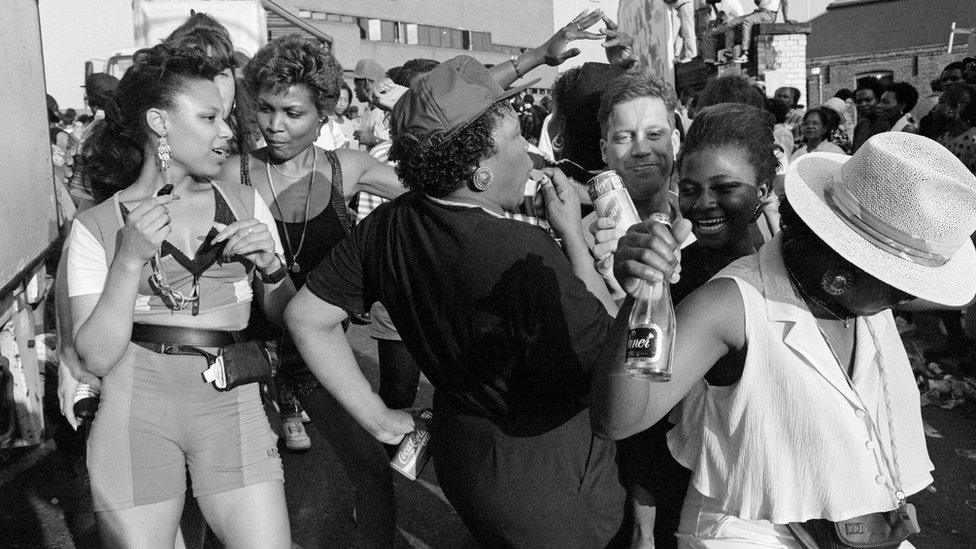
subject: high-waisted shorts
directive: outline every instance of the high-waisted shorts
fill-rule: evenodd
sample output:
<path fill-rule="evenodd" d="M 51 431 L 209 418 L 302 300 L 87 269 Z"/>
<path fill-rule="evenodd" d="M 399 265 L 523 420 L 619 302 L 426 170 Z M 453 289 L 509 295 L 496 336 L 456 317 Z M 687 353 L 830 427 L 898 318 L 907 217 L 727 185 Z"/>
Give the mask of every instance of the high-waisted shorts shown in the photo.
<path fill-rule="evenodd" d="M 199 356 L 164 355 L 130 344 L 125 356 L 103 380 L 100 403 L 88 441 L 88 460 L 94 509 L 98 511 L 122 509 L 165 501 L 182 496 L 186 491 L 186 475 L 189 470 L 193 493 L 198 498 L 269 481 L 283 481 L 283 472 L 277 449 L 277 438 L 271 430 L 261 403 L 258 384 L 248 384 L 223 393 L 202 380 L 201 374 L 207 367 L 206 359 Z"/>

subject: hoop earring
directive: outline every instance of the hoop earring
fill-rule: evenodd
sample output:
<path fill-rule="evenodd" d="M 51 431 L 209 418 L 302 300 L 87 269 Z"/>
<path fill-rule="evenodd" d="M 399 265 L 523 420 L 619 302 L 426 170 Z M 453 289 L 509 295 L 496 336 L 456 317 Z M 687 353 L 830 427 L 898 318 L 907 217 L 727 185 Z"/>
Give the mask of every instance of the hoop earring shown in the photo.
<path fill-rule="evenodd" d="M 849 270 L 842 268 L 831 268 L 826 271 L 822 277 L 820 282 L 822 290 L 827 294 L 834 297 L 840 296 L 846 294 L 851 288 L 855 281 L 855 274 Z"/>
<path fill-rule="evenodd" d="M 494 175 L 491 169 L 480 165 L 476 170 L 473 177 L 473 186 L 476 191 L 483 192 L 488 190 L 492 187 Z"/>
<path fill-rule="evenodd" d="M 755 222 L 762 216 L 763 212 L 763 202 L 760 200 L 757 204 L 753 217 L 752 216 L 752 221 Z"/>
<path fill-rule="evenodd" d="M 157 157 L 159 161 L 159 166 L 162 171 L 165 171 L 171 165 L 171 149 L 166 139 L 167 135 L 165 130 L 160 137 L 157 149 Z"/>

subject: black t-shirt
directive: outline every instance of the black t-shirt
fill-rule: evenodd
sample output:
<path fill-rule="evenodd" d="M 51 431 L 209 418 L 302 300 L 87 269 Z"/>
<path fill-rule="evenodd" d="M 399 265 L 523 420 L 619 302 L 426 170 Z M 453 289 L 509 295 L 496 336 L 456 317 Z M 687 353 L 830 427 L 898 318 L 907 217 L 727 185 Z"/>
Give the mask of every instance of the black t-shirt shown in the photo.
<path fill-rule="evenodd" d="M 542 432 L 555 427 L 585 408 L 592 366 L 612 320 L 603 307 L 575 275 L 557 243 L 543 229 L 518 221 L 497 217 L 481 209 L 440 203 L 414 191 L 376 209 L 309 275 L 306 285 L 317 297 L 353 313 L 366 311 L 377 299 L 385 304 L 407 347 L 437 391 L 434 401 L 462 413 L 485 417 L 511 432 Z"/>

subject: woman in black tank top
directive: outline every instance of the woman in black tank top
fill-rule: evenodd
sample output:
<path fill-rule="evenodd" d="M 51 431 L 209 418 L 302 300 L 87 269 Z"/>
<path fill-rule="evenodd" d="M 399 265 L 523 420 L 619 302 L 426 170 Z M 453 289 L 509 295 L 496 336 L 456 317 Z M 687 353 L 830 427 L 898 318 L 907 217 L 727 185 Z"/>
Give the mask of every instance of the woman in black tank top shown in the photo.
<path fill-rule="evenodd" d="M 365 153 L 346 149 L 331 151 L 316 147 L 314 143 L 340 95 L 343 69 L 325 47 L 311 40 L 290 36 L 276 39 L 260 50 L 245 68 L 245 86 L 257 105 L 257 122 L 266 145 L 225 165 L 223 178 L 254 187 L 270 208 L 282 239 L 288 271 L 296 287 L 304 285 L 306 276 L 348 232 L 354 223 L 346 204 L 361 189 L 390 200 L 405 192 L 392 168 Z M 392 546 L 396 527 L 392 480 L 387 455 L 382 446 L 349 416 L 318 383 L 303 362 L 290 338 L 285 335 L 280 348 L 282 363 L 278 383 L 292 391 L 316 427 L 324 434 L 354 484 L 357 527 L 372 546 Z M 299 422 L 287 422 L 283 427 L 300 449 L 310 442 Z M 280 66 L 292 67 L 292 71 L 282 72 Z"/>

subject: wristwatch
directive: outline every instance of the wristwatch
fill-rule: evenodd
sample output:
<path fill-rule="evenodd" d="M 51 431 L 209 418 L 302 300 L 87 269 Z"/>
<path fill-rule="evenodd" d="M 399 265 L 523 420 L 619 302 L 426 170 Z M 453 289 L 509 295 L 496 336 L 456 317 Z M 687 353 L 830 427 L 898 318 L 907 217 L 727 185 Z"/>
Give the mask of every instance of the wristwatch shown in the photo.
<path fill-rule="evenodd" d="M 259 269 L 258 270 L 259 277 L 263 283 L 270 284 L 276 284 L 282 281 L 287 275 L 286 264 L 284 260 L 279 254 L 274 254 L 279 261 L 279 268 L 269 273 L 265 273 Z"/>

